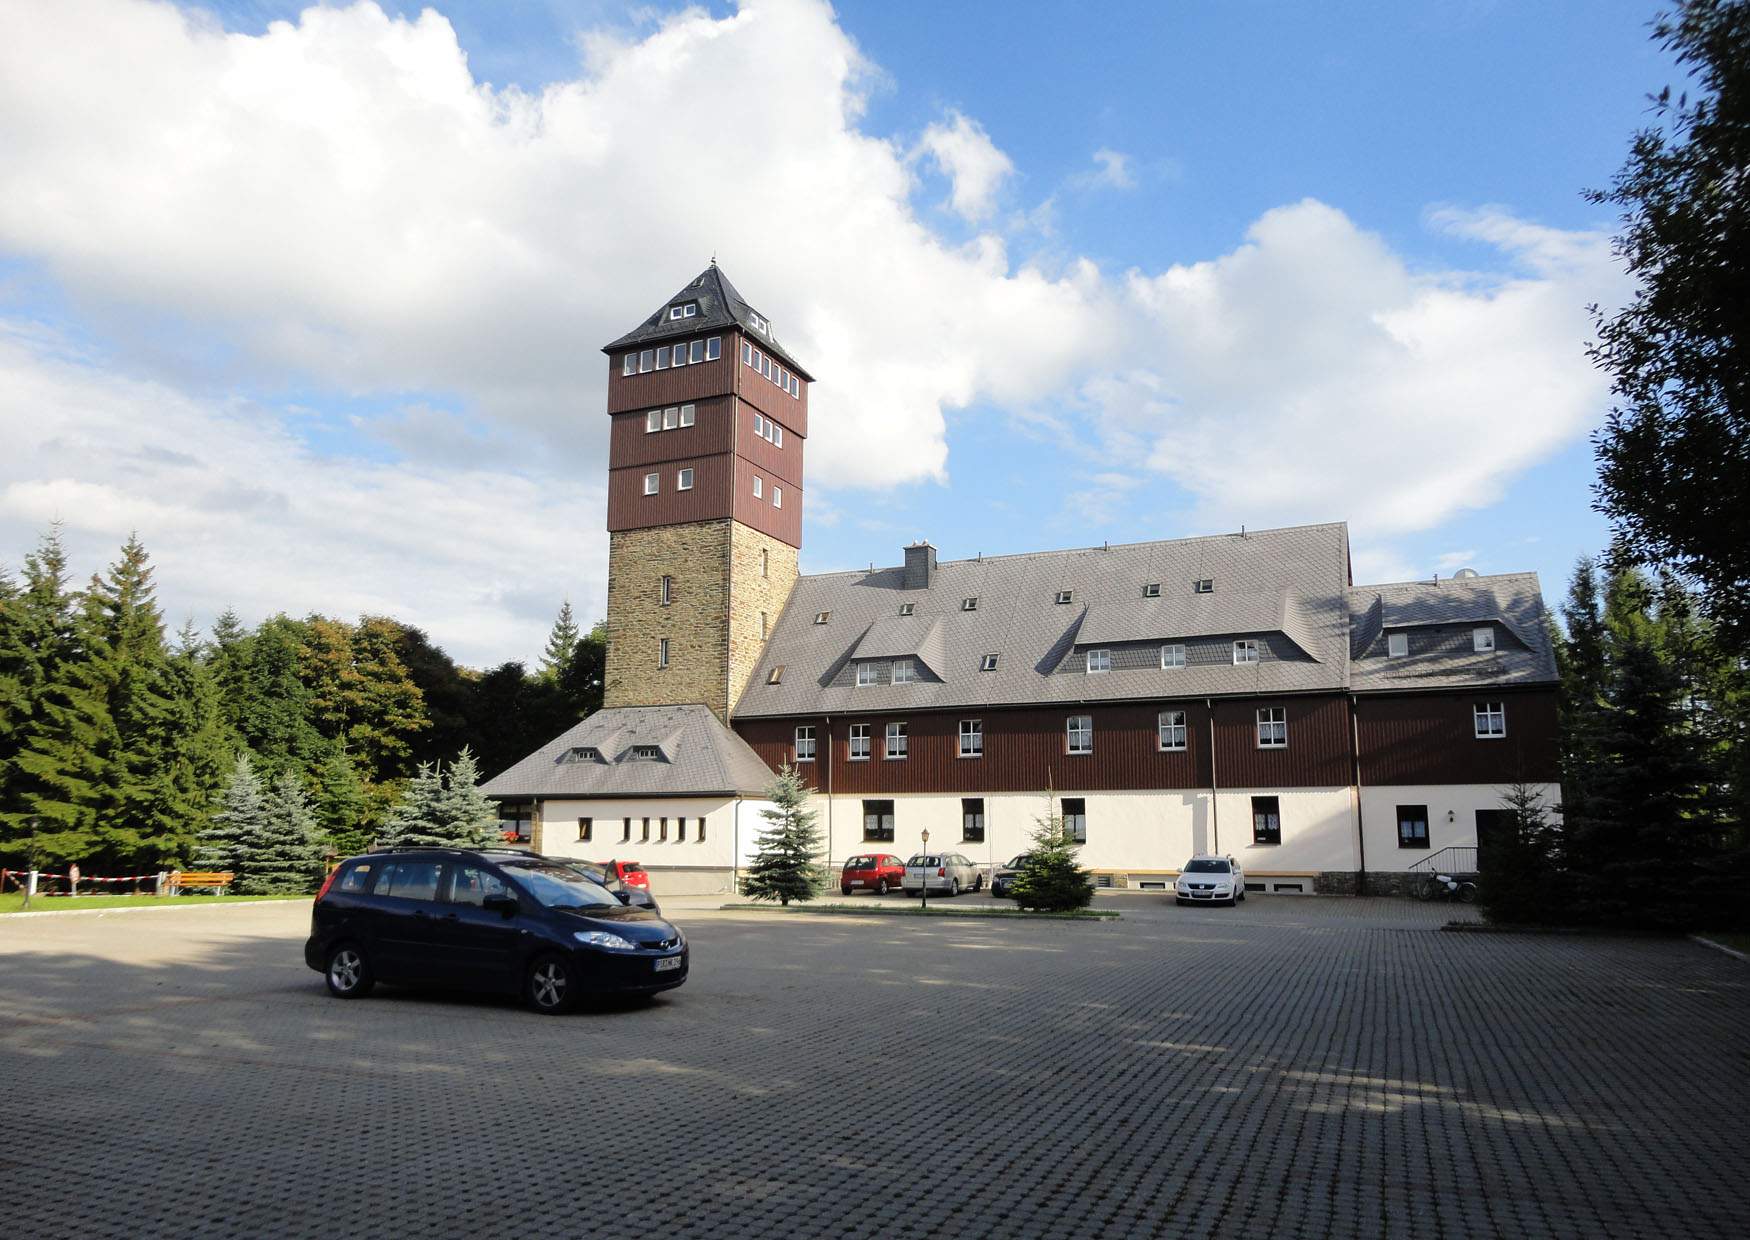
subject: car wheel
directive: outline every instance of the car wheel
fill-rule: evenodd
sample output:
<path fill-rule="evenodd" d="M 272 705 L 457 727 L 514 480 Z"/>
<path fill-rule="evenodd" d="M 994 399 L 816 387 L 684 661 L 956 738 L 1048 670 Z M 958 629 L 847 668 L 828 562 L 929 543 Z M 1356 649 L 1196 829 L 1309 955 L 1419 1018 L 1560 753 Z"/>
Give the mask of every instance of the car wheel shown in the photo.
<path fill-rule="evenodd" d="M 887 881 L 884 879 L 878 879 L 876 893 L 879 897 L 888 894 L 889 888 Z"/>
<path fill-rule="evenodd" d="M 549 955 L 538 958 L 530 968 L 525 985 L 525 998 L 530 1007 L 542 1014 L 561 1014 L 570 1010 L 577 1003 L 579 986 L 575 965 L 556 955 Z"/>
<path fill-rule="evenodd" d="M 841 886 L 841 894 L 847 897 L 852 894 L 852 889 L 848 886 Z"/>
<path fill-rule="evenodd" d="M 984 876 L 981 872 L 975 879 L 974 890 L 975 893 L 982 891 L 984 886 Z"/>
<path fill-rule="evenodd" d="M 325 973 L 325 978 L 329 992 L 337 998 L 346 999 L 364 998 L 375 986 L 375 978 L 361 949 L 350 943 L 338 945 L 330 952 Z"/>
<path fill-rule="evenodd" d="M 1184 897 L 1175 897 L 1175 903 L 1179 906 L 1185 906 L 1188 902 Z"/>
<path fill-rule="evenodd" d="M 960 894 L 960 883 L 959 878 L 955 877 L 950 879 L 950 886 L 949 895 L 956 897 Z"/>

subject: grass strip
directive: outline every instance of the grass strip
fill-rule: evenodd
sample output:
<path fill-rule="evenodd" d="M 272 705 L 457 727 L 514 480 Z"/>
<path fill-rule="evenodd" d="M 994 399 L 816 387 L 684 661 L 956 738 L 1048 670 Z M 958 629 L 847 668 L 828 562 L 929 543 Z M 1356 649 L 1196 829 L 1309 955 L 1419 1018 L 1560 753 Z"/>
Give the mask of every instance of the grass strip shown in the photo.
<path fill-rule="evenodd" d="M 160 897 L 144 894 L 139 895 L 47 896 L 39 894 L 31 902 L 29 913 L 81 910 L 145 907 L 183 908 L 223 903 L 238 903 L 309 898 L 292 895 L 188 895 L 172 897 Z M 23 913 L 24 893 L 11 891 L 0 894 L 0 914 Z"/>
<path fill-rule="evenodd" d="M 970 908 L 863 905 L 798 903 L 788 907 L 767 903 L 733 903 L 720 906 L 721 911 L 751 911 L 793 913 L 819 913 L 832 915 L 914 917 L 1002 918 L 1030 920 L 1064 920 L 1103 921 L 1120 919 L 1122 914 L 1116 911 L 1087 909 L 1058 912 L 1035 912 L 1003 908 Z"/>

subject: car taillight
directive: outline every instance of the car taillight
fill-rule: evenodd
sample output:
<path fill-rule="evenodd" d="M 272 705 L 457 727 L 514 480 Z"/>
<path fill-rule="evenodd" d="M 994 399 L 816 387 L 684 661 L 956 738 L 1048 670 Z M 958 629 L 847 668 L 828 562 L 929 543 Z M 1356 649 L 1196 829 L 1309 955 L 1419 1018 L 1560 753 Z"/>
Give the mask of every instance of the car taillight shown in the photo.
<path fill-rule="evenodd" d="M 946 875 L 945 867 L 941 867 L 943 868 L 938 868 L 938 877 L 945 877 Z"/>
<path fill-rule="evenodd" d="M 334 882 L 339 872 L 339 867 L 337 866 L 329 872 L 322 884 L 315 898 L 315 902 L 319 902 L 326 894 Z"/>

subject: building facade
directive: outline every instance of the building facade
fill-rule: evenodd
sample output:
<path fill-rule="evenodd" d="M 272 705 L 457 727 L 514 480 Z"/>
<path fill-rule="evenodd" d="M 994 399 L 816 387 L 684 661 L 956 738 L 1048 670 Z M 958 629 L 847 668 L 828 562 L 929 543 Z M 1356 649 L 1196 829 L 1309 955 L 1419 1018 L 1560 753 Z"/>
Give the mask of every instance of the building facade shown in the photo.
<path fill-rule="evenodd" d="M 713 746 L 735 757 L 717 809 L 755 799 L 768 772 L 793 763 L 813 787 L 832 865 L 860 851 L 916 852 L 926 828 L 934 844 L 994 865 L 1024 850 L 1037 819 L 1058 814 L 1083 842 L 1082 861 L 1110 886 L 1165 887 L 1194 852 L 1232 853 L 1259 891 L 1393 890 L 1421 863 L 1474 869 L 1512 784 L 1531 784 L 1558 805 L 1554 660 L 1537 579 L 1529 573 L 1356 587 L 1343 523 L 945 562 L 927 542 L 905 547 L 896 566 L 802 577 L 798 571 L 809 377 L 713 266 L 632 332 L 609 345 L 611 438 L 608 704 L 593 726 L 607 729 L 634 707 L 703 705 Z M 617 839 L 585 838 L 583 855 L 628 857 L 689 887 L 728 887 L 747 850 L 734 839 L 647 839 L 641 804 L 667 804 L 666 821 L 685 778 L 650 784 L 646 766 L 584 784 L 563 758 L 571 733 L 487 785 L 495 795 L 537 801 L 551 852 L 554 820 L 605 819 L 621 824 Z"/>

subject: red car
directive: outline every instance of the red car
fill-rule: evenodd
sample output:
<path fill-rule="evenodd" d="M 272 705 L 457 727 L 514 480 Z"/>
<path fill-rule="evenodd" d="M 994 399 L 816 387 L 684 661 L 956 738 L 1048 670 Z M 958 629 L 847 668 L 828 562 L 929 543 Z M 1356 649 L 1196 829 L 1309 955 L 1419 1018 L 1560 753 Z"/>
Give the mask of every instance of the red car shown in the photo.
<path fill-rule="evenodd" d="M 850 895 L 855 890 L 869 890 L 881 895 L 902 886 L 905 866 L 902 859 L 892 854 L 869 854 L 851 857 L 845 864 L 841 876 L 841 894 Z"/>
<path fill-rule="evenodd" d="M 650 886 L 648 875 L 639 862 L 610 860 L 600 865 L 611 878 L 615 878 L 628 887 L 636 887 L 648 891 Z"/>

